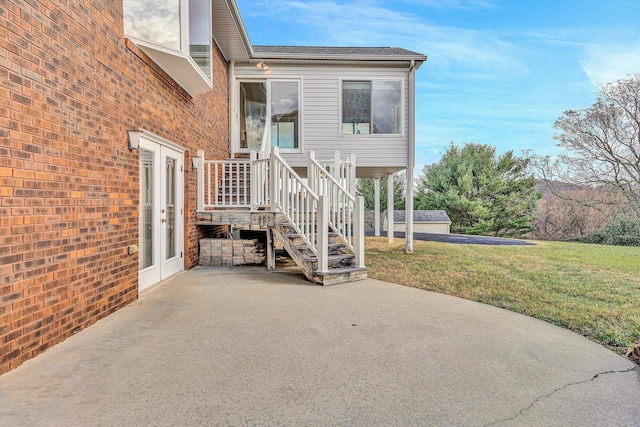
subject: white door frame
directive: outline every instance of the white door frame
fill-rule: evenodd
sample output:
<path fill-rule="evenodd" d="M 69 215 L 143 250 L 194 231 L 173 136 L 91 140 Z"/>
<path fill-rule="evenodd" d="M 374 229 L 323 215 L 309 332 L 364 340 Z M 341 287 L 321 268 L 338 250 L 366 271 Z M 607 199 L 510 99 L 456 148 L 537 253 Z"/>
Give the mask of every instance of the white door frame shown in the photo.
<path fill-rule="evenodd" d="M 141 172 L 140 183 L 140 245 L 140 264 L 138 285 L 139 293 L 184 269 L 184 155 L 185 149 L 147 132 L 143 132 L 140 136 L 139 145 L 141 152 L 141 163 L 143 154 L 148 159 L 152 160 L 153 168 L 148 170 L 153 175 L 148 189 L 144 184 L 144 178 Z M 144 203 L 143 191 L 149 191 L 151 203 L 148 207 L 150 211 L 150 224 L 146 224 L 143 218 L 145 208 Z M 150 232 L 152 237 L 151 243 L 145 246 L 143 227 L 151 227 Z M 173 172 L 174 180 L 167 181 L 169 172 Z M 173 245 L 168 244 L 169 235 L 173 236 Z M 167 199 L 169 193 L 167 188 L 173 188 L 170 194 L 171 200 Z M 173 224 L 170 215 L 173 211 Z M 143 267 L 143 262 L 148 264 Z"/>

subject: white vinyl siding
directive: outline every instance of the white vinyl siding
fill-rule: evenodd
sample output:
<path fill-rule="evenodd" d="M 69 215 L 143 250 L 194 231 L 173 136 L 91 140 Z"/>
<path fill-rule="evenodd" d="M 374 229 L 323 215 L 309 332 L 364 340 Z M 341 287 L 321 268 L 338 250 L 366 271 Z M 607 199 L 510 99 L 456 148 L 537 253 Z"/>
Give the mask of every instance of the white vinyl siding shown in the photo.
<path fill-rule="evenodd" d="M 235 79 L 268 79 L 301 80 L 301 136 L 300 147 L 303 152 L 282 154 L 293 167 L 305 167 L 307 161 L 305 152 L 315 150 L 317 159 L 331 159 L 335 151 L 340 151 L 345 156 L 355 152 L 358 167 L 374 168 L 378 167 L 395 168 L 399 170 L 406 168 L 409 160 L 408 115 L 408 68 L 363 65 L 341 66 L 316 64 L 290 65 L 271 64 L 266 61 L 269 67 L 267 72 L 259 70 L 253 64 L 235 65 Z M 403 100 L 403 129 L 401 134 L 341 135 L 341 85 L 343 80 L 402 80 Z M 237 115 L 234 111 L 234 126 L 237 126 Z"/>

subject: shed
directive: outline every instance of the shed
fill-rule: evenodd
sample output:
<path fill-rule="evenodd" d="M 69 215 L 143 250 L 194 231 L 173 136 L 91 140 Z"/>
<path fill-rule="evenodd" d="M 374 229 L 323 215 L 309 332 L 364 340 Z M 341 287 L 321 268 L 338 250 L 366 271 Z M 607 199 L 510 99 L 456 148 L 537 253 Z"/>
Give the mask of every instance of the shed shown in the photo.
<path fill-rule="evenodd" d="M 444 210 L 413 210 L 414 232 L 420 233 L 450 234 L 450 229 L 451 221 L 447 214 Z M 405 231 L 406 214 L 404 210 L 394 210 L 394 231 Z M 383 231 L 387 231 L 388 225 L 387 210 L 383 214 L 383 222 L 382 227 Z"/>

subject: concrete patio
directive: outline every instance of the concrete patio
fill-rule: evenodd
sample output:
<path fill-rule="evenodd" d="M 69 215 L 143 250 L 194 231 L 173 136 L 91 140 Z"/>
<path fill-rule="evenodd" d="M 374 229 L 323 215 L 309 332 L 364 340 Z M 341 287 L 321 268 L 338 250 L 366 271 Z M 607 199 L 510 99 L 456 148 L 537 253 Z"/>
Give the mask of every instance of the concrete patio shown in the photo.
<path fill-rule="evenodd" d="M 636 426 L 640 423 L 640 371 L 637 365 L 574 333 L 525 316 L 457 298 L 377 281 L 372 279 L 325 288 L 308 284 L 298 273 L 282 270 L 271 273 L 262 268 L 199 268 L 183 274 L 143 294 L 138 301 L 81 332 L 0 378 L 0 426 L 254 425 L 458 425 L 481 426 L 525 425 Z"/>

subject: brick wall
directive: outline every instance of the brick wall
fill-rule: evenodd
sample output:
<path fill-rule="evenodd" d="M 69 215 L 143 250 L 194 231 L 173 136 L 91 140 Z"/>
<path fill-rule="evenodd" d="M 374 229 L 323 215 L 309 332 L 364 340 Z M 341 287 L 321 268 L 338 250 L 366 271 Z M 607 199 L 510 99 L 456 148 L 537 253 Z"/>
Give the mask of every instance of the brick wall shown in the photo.
<path fill-rule="evenodd" d="M 188 149 L 185 158 L 185 269 L 197 265 L 200 232 L 195 225 L 196 175 L 189 160 L 199 148 L 205 150 L 207 158 L 228 158 L 228 101 L 226 64 L 219 51 L 214 53 L 214 90 L 193 99 L 133 45 L 126 43 L 122 30 L 122 0 L 64 2 L 37 1 L 0 1 L 0 374 L 7 371 L 137 298 L 138 254 L 127 255 L 127 245 L 138 244 L 139 151 L 128 151 L 126 130 L 143 128 Z"/>

